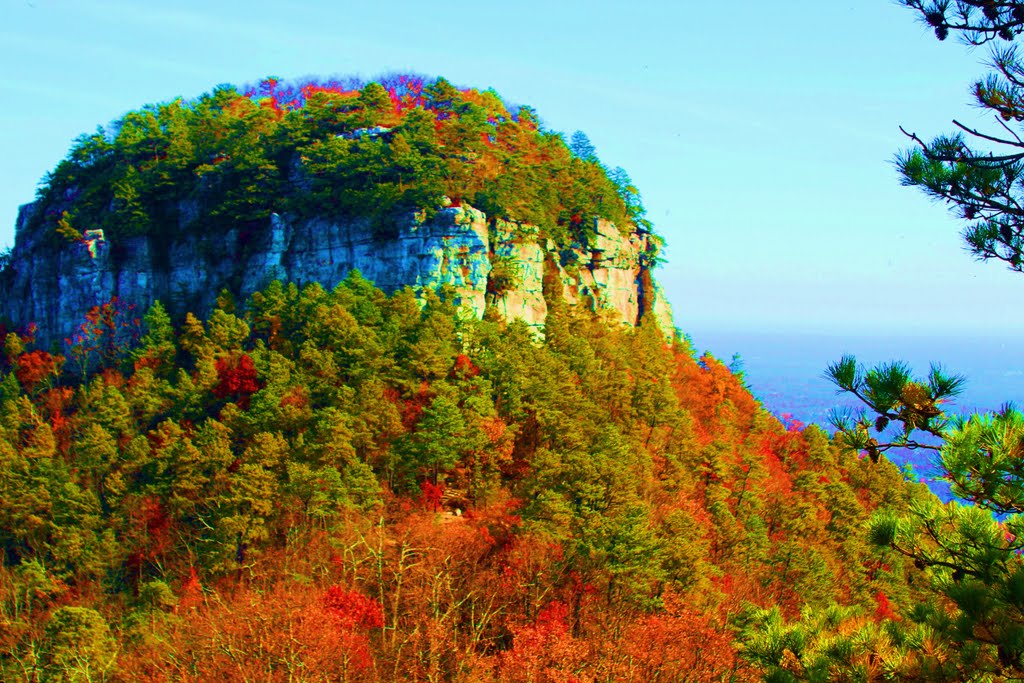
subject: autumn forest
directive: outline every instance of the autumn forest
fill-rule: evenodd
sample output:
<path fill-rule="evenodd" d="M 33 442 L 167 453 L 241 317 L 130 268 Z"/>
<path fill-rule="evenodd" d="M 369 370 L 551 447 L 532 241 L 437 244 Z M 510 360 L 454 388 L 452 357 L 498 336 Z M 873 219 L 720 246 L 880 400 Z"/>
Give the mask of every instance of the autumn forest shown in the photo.
<path fill-rule="evenodd" d="M 0 679 L 7 681 L 435 681 L 545 683 L 728 681 L 1016 680 L 1024 670 L 1024 579 L 1019 456 L 1024 442 L 1024 417 L 1010 406 L 998 414 L 955 419 L 942 411 L 961 380 L 938 371 L 916 378 L 899 362 L 867 369 L 846 357 L 827 370 L 836 387 L 863 400 L 867 414 L 837 416 L 835 432 L 772 415 L 755 399 L 738 369 L 696 352 L 686 336 L 643 313 L 635 326 L 613 321 L 597 306 L 566 302 L 556 269 L 587 268 L 563 259 L 594 239 L 595 218 L 651 236 L 640 194 L 624 170 L 604 167 L 586 136 L 550 132 L 530 107 L 509 105 L 496 94 L 409 74 L 375 80 L 266 81 L 141 108 L 77 142 L 42 183 L 31 223 L 57 252 L 81 245 L 87 230 L 101 230 L 113 248 L 130 237 L 261 229 L 273 215 L 359 218 L 384 240 L 403 213 L 470 204 L 491 217 L 535 226 L 550 244 L 543 279 L 546 320 L 541 330 L 489 310 L 469 316 L 452 287 L 382 291 L 356 271 L 331 286 L 274 281 L 243 301 L 225 288 L 213 309 L 175 315 L 160 302 L 107 300 L 83 311 L 74 336 L 45 346 L 33 321 L 3 321 L 0 378 Z M 946 505 L 887 459 L 891 447 L 925 447 L 920 431 L 946 445 L 933 447 L 958 499 Z M 906 156 L 907 172 L 943 191 L 972 179 L 962 159 L 945 160 L 928 148 Z M 516 282 L 517 264 L 494 258 L 493 282 Z M 992 3 L 986 21 L 1015 20 L 1018 3 Z M 653 234 L 645 265 L 657 265 L 659 240 Z M 19 266 L 7 257 L 0 281 Z"/>

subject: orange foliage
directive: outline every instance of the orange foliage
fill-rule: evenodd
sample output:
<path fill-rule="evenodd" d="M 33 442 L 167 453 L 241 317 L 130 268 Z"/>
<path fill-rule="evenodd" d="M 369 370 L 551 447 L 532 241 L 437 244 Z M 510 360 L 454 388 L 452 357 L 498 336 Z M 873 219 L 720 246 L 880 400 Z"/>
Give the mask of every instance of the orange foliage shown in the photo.
<path fill-rule="evenodd" d="M 876 608 L 873 618 L 877 622 L 881 622 L 885 620 L 889 620 L 898 619 L 888 598 L 884 592 L 879 591 L 875 594 Z"/>
<path fill-rule="evenodd" d="M 713 624 L 711 616 L 686 607 L 678 596 L 670 593 L 663 596 L 665 607 L 663 611 L 642 618 L 629 625 L 620 644 L 620 659 L 616 673 L 624 680 L 638 680 L 653 683 L 661 681 L 722 681 L 727 671 L 737 673 L 742 667 L 731 638 L 727 631 Z"/>
<path fill-rule="evenodd" d="M 190 609 L 198 606 L 202 599 L 203 589 L 196 570 L 194 566 L 190 566 L 188 574 L 182 581 L 178 591 L 179 599 L 176 609 Z"/>
<path fill-rule="evenodd" d="M 499 680 L 510 683 L 528 682 L 571 683 L 581 683 L 594 679 L 581 673 L 590 650 L 588 642 L 574 638 L 570 631 L 568 621 L 570 607 L 560 602 L 551 602 L 541 609 L 533 624 L 512 626 L 513 647 L 500 656 Z"/>
<path fill-rule="evenodd" d="M 223 357 L 217 360 L 216 367 L 218 378 L 218 383 L 213 389 L 214 396 L 221 399 L 228 398 L 236 401 L 241 407 L 246 408 L 252 394 L 260 389 L 256 370 L 252 358 L 246 353 L 236 357 Z"/>
<path fill-rule="evenodd" d="M 672 383 L 681 405 L 696 418 L 698 436 L 706 443 L 711 437 L 710 428 L 723 402 L 729 400 L 737 412 L 737 424 L 749 424 L 758 410 L 757 402 L 736 376 L 721 362 L 709 355 L 703 356 L 698 362 L 685 353 L 676 353 L 675 368 Z"/>
<path fill-rule="evenodd" d="M 258 590 L 243 588 L 207 599 L 203 605 L 192 603 L 187 611 L 182 609 L 183 597 L 178 608 L 181 627 L 168 631 L 161 649 L 174 652 L 174 657 L 157 657 L 143 649 L 126 652 L 118 661 L 120 680 L 185 681 L 192 682 L 254 680 L 277 682 L 309 680 L 369 681 L 382 679 L 374 674 L 374 662 L 371 639 L 362 623 L 351 625 L 338 619 L 338 611 L 331 602 L 309 590 L 298 590 L 295 584 L 277 584 Z M 350 592 L 340 590 L 337 594 L 352 597 Z"/>
<path fill-rule="evenodd" d="M 72 422 L 65 413 L 74 395 L 74 390 L 69 387 L 59 387 L 44 392 L 40 398 L 40 404 L 48 416 L 57 444 L 58 449 L 61 453 L 66 455 L 70 449 L 72 433 Z"/>
<path fill-rule="evenodd" d="M 28 392 L 34 391 L 37 386 L 49 378 L 57 376 L 64 362 L 64 357 L 51 354 L 41 350 L 36 350 L 19 355 L 15 361 L 15 375 L 22 387 Z"/>
<path fill-rule="evenodd" d="M 299 409 L 303 409 L 309 406 L 309 392 L 307 388 L 297 386 L 289 389 L 281 398 L 278 405 L 283 408 L 288 407 Z"/>
<path fill-rule="evenodd" d="M 455 360 L 452 372 L 453 377 L 465 379 L 475 377 L 480 374 L 480 369 L 471 361 L 469 357 L 463 354 L 459 354 Z"/>
<path fill-rule="evenodd" d="M 114 368 L 105 368 L 101 373 L 101 377 L 106 385 L 121 389 L 125 386 L 126 382 L 124 375 L 121 372 Z"/>

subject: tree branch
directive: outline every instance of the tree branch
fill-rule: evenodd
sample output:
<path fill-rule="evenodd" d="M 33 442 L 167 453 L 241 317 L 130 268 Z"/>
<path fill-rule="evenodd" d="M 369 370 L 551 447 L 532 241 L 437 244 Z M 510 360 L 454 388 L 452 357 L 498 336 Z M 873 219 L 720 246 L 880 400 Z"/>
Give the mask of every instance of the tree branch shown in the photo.
<path fill-rule="evenodd" d="M 965 125 L 955 119 L 951 122 L 957 127 L 974 136 L 1004 145 L 1024 147 L 1024 143 L 1020 142 L 1020 138 L 1011 132 L 1017 140 L 1016 142 L 988 135 Z M 1019 159 L 1024 156 L 1024 152 L 1016 155 L 1011 155 Z M 993 157 L 997 160 L 1011 157 Z"/>

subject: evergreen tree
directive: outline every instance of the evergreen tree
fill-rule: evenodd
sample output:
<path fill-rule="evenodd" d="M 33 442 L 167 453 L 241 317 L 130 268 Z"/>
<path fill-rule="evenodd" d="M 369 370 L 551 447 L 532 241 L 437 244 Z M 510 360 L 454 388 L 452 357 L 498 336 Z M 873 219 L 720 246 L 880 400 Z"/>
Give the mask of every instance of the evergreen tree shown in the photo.
<path fill-rule="evenodd" d="M 584 161 L 594 161 L 597 159 L 596 148 L 591 142 L 588 136 L 582 131 L 575 131 L 571 137 L 569 145 L 569 149 L 576 157 Z"/>
<path fill-rule="evenodd" d="M 866 635 L 848 654 L 870 647 L 884 668 L 920 680 L 1019 679 L 1024 673 L 1024 567 L 1020 534 L 1024 533 L 1024 473 L 1019 464 L 1024 447 L 1024 416 L 1009 405 L 995 415 L 952 416 L 946 413 L 945 403 L 961 391 L 964 380 L 933 365 L 927 377 L 914 377 L 907 364 L 892 361 L 867 370 L 848 355 L 828 368 L 827 375 L 841 391 L 855 396 L 866 408 L 859 415 L 848 411 L 833 413 L 838 440 L 881 466 L 884 454 L 895 447 L 936 453 L 936 463 L 958 499 L 944 505 L 933 497 L 919 498 L 906 514 L 890 509 L 878 511 L 870 524 L 870 540 L 911 561 L 924 575 L 926 592 L 919 607 L 906 613 L 907 625 L 891 627 L 888 636 Z M 1024 118 L 1024 68 L 1013 43 L 1024 30 L 1024 2 L 979 0 L 900 0 L 918 13 L 942 41 L 953 31 L 971 45 L 990 44 L 996 72 L 973 85 L 976 104 L 997 114 L 1003 129 L 987 133 L 956 122 L 959 132 L 926 142 L 913 133 L 907 133 L 917 146 L 896 158 L 904 184 L 922 188 L 930 196 L 947 201 L 968 224 L 963 236 L 976 258 L 1000 260 L 1021 273 L 1024 244 L 1024 144 L 1012 127 Z M 864 667 L 848 657 L 842 662 L 833 654 L 817 661 L 816 667 L 843 665 L 850 671 Z M 784 659 L 778 650 L 771 666 L 782 677 Z M 768 631 L 780 629 L 777 619 Z"/>
<path fill-rule="evenodd" d="M 900 0 L 901 4 L 915 10 L 941 41 L 953 33 L 971 45 L 988 45 L 995 71 L 972 85 L 975 105 L 994 113 L 1001 126 L 990 130 L 979 130 L 955 121 L 958 131 L 927 142 L 915 133 L 907 133 L 917 146 L 897 155 L 897 166 L 906 185 L 919 187 L 930 196 L 950 204 L 952 210 L 967 222 L 964 238 L 972 254 L 982 260 L 995 259 L 1005 262 L 1012 271 L 1024 272 L 1024 144 L 1016 129 L 1024 118 L 1024 63 L 1016 46 L 1017 39 L 1024 31 L 1024 2 L 983 0 Z"/>

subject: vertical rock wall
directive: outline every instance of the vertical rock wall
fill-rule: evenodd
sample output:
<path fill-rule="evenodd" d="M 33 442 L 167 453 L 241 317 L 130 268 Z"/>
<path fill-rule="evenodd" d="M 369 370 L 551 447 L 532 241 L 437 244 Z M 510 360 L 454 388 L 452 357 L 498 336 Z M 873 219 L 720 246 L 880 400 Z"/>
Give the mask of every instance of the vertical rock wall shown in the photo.
<path fill-rule="evenodd" d="M 20 211 L 11 263 L 0 275 L 0 315 L 21 326 L 36 323 L 44 347 L 70 337 L 91 307 L 116 298 L 144 308 L 158 298 L 174 315 L 211 310 L 220 291 L 226 287 L 242 300 L 275 279 L 332 288 L 354 268 L 387 292 L 407 286 L 436 289 L 449 284 L 478 318 L 490 303 L 507 319 L 520 319 L 540 331 L 546 319 L 548 307 L 544 297 L 545 268 L 555 268 L 567 302 L 592 306 L 624 324 L 635 325 L 643 312 L 653 315 L 667 335 L 675 332 L 670 309 L 657 285 L 650 286 L 654 301 L 645 301 L 643 281 L 649 274 L 646 260 L 652 237 L 637 232 L 622 236 L 614 225 L 599 220 L 592 241 L 554 255 L 555 245 L 540 237 L 535 227 L 502 221 L 490 223 L 483 213 L 467 205 L 443 208 L 427 219 L 423 213 L 410 215 L 391 237 L 376 236 L 367 221 L 291 220 L 275 214 L 267 227 L 250 232 L 210 230 L 208 235 L 185 229 L 168 243 L 158 244 L 152 237 L 134 237 L 111 246 L 98 231 L 87 231 L 81 241 L 71 242 L 29 230 L 29 219 L 35 206 L 27 205 Z M 501 289 L 491 286 L 492 261 L 501 261 L 507 276 Z"/>

